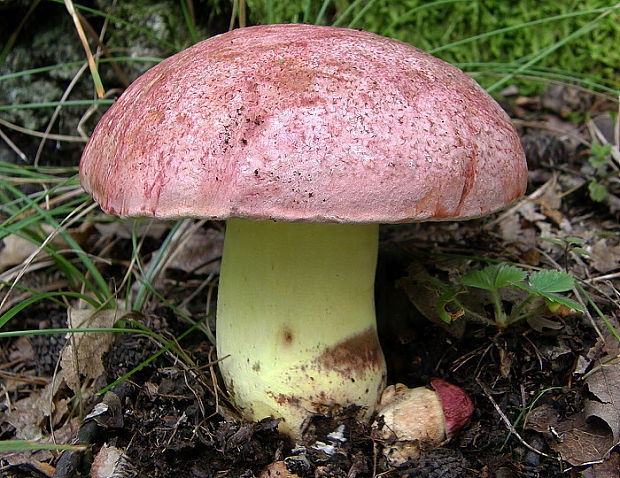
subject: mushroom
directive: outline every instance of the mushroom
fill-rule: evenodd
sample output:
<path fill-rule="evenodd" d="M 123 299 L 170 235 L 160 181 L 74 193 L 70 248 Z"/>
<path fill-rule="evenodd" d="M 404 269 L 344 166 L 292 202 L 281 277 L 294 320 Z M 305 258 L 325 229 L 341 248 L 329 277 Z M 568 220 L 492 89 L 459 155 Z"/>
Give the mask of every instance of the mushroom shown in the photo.
<path fill-rule="evenodd" d="M 246 419 L 282 416 L 281 430 L 297 438 L 307 417 L 351 405 L 359 406 L 361 419 L 369 419 L 386 384 L 386 367 L 376 331 L 373 291 L 379 224 L 473 218 L 498 210 L 521 195 L 525 189 L 527 170 L 518 135 L 503 110 L 477 83 L 459 70 L 405 43 L 363 31 L 307 25 L 269 25 L 238 29 L 206 40 L 165 60 L 138 78 L 101 119 L 84 151 L 80 167 L 81 183 L 106 212 L 124 217 L 199 218 L 227 221 L 217 305 L 217 348 L 223 380 L 231 397 Z"/>
<path fill-rule="evenodd" d="M 407 462 L 416 462 L 424 450 L 435 447 L 443 442 L 451 439 L 470 419 L 474 409 L 471 399 L 462 389 L 443 380 L 435 378 L 430 381 L 430 388 L 418 387 L 411 389 L 400 383 L 388 386 L 383 393 L 372 425 L 373 437 L 383 442 L 383 455 L 391 466 L 399 466 Z"/>

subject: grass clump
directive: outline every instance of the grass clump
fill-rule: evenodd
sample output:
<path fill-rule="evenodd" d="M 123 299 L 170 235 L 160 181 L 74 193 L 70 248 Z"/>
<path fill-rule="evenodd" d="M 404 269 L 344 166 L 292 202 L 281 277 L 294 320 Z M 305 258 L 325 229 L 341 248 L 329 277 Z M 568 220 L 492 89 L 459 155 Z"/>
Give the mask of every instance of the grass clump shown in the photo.
<path fill-rule="evenodd" d="M 362 0 L 307 1 L 275 2 L 268 0 L 249 0 L 250 18 L 253 23 L 279 23 L 296 22 L 330 24 L 364 29 L 410 43 L 447 61 L 469 70 L 487 71 L 485 75 L 477 79 L 486 87 L 494 83 L 498 72 L 497 63 L 513 65 L 513 69 L 533 61 L 538 68 L 552 67 L 558 71 L 579 71 L 615 89 L 620 87 L 616 72 L 620 59 L 620 52 L 605 46 L 620 43 L 619 12 L 617 5 L 600 0 L 535 2 L 531 0 L 522 0 L 515 2 L 500 2 L 492 0 Z M 541 89 L 541 82 L 529 83 L 526 92 Z M 546 52 L 553 45 L 558 45 L 557 49 Z M 581 30 L 579 35 L 572 34 Z"/>

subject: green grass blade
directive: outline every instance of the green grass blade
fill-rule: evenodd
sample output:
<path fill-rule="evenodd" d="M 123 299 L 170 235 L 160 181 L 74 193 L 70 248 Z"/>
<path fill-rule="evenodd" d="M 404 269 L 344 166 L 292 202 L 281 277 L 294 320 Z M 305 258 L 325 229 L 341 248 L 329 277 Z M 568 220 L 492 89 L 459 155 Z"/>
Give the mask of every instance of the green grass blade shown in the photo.
<path fill-rule="evenodd" d="M 428 53 L 433 54 L 453 48 L 462 46 L 480 40 L 484 40 L 493 36 L 526 28 L 537 25 L 554 22 L 575 17 L 592 14 L 609 12 L 616 9 L 620 8 L 618 5 L 612 7 L 598 8 L 568 13 L 522 23 L 505 27 L 473 36 L 453 42 L 428 50 Z"/>
<path fill-rule="evenodd" d="M 0 75 L 0 81 L 7 80 L 44 73 L 48 73 L 54 71 L 66 68 L 78 68 L 84 65 L 84 60 L 80 61 L 74 61 L 41 67 Z M 162 61 L 162 58 L 152 57 L 130 57 L 120 56 L 122 57 L 102 58 L 97 61 L 101 64 L 119 62 L 133 62 L 158 63 Z"/>
<path fill-rule="evenodd" d="M 576 282 L 575 285 L 576 290 L 577 290 L 582 298 L 586 300 L 589 305 L 593 308 L 599 317 L 605 324 L 608 329 L 619 343 L 620 341 L 620 331 L 617 331 L 614 326 L 604 314 L 598 306 L 592 299 L 582 286 L 582 285 Z"/>
<path fill-rule="evenodd" d="M 266 23 L 269 24 L 273 24 L 274 22 L 274 9 L 273 0 L 267 0 L 266 3 Z"/>
<path fill-rule="evenodd" d="M 90 290 L 103 302 L 112 298 L 112 294 L 106 282 L 93 262 L 76 241 L 49 212 L 40 206 L 17 188 L 5 183 L 5 187 L 11 191 L 16 197 L 20 197 L 28 205 L 49 225 L 55 230 L 58 230 L 60 235 L 81 261 L 91 275 L 97 286 L 97 287 L 91 286 Z M 50 193 L 54 190 L 51 188 Z"/>
<path fill-rule="evenodd" d="M 180 5 L 185 24 L 190 34 L 191 39 L 194 44 L 200 41 L 200 37 L 199 37 L 194 19 L 191 14 L 187 5 L 186 0 L 180 0 Z"/>
<path fill-rule="evenodd" d="M 455 62 L 454 65 L 463 70 L 469 72 L 473 77 L 488 75 L 496 76 L 506 74 L 511 74 L 515 77 L 527 79 L 531 79 L 534 81 L 548 81 L 557 83 L 568 84 L 572 86 L 579 85 L 587 90 L 591 92 L 597 92 L 608 93 L 612 96 L 611 101 L 615 101 L 620 91 L 613 86 L 613 82 L 589 74 L 564 70 L 541 66 L 534 68 L 527 67 L 523 68 L 523 63 L 509 62 L 504 63 L 490 62 Z M 520 69 L 520 74 L 515 73 Z"/>
<path fill-rule="evenodd" d="M 137 333 L 144 334 L 145 332 L 141 330 L 125 328 L 81 328 L 77 329 L 69 328 L 59 328 L 55 329 L 40 329 L 22 330 L 6 332 L 0 332 L 0 339 L 5 338 L 9 338 L 23 336 L 46 335 L 58 334 L 79 333 Z"/>
<path fill-rule="evenodd" d="M 357 23 L 361 20 L 372 7 L 376 4 L 377 0 L 369 0 L 367 4 L 356 14 L 347 26 L 347 28 L 354 28 Z"/>
<path fill-rule="evenodd" d="M 158 252 L 151 260 L 151 261 L 145 273 L 143 270 L 143 279 L 140 287 L 137 293 L 133 306 L 133 310 L 141 310 L 148 296 L 150 289 L 148 285 L 153 281 L 155 277 L 159 272 L 160 268 L 168 253 L 171 244 L 177 232 L 186 223 L 186 219 L 180 221 L 176 222 L 164 240 Z M 135 234 L 134 237 L 134 251 L 138 245 L 135 241 Z"/>
<path fill-rule="evenodd" d="M 29 103 L 9 105 L 0 105 L 0 111 L 19 110 L 26 109 L 54 108 L 60 106 L 68 107 L 75 106 L 109 105 L 113 104 L 115 100 L 107 99 L 103 99 L 97 100 L 94 99 L 90 100 L 76 100 L 58 101 L 35 103 Z"/>
<path fill-rule="evenodd" d="M 91 305 L 94 308 L 100 308 L 100 303 L 90 297 L 80 293 L 68 291 L 59 291 L 57 292 L 49 292 L 37 295 L 37 296 L 26 299 L 10 309 L 0 317 L 0 328 L 1 328 L 20 312 L 29 306 L 33 304 L 49 298 L 58 297 L 67 297 L 79 299 L 84 301 Z"/>
<path fill-rule="evenodd" d="M 332 0 L 323 0 L 323 2 L 319 11 L 315 19 L 314 24 L 319 25 L 321 25 L 323 21 L 327 8 Z"/>
<path fill-rule="evenodd" d="M 344 23 L 346 19 L 363 1 L 364 0 L 354 0 L 337 19 L 336 19 L 332 25 L 333 26 L 335 27 L 340 26 Z"/>
<path fill-rule="evenodd" d="M 15 452 L 33 450 L 84 450 L 88 447 L 81 445 L 70 445 L 50 444 L 40 443 L 28 440 L 5 440 L 0 442 L 0 452 Z"/>
<path fill-rule="evenodd" d="M 603 10 L 605 11 L 582 27 L 563 38 L 557 42 L 541 50 L 528 61 L 518 68 L 512 73 L 499 80 L 487 88 L 487 92 L 493 92 L 501 87 L 511 80 L 517 74 L 529 67 L 537 63 L 564 45 L 592 31 L 600 22 L 604 17 L 619 7 L 615 6 Z"/>

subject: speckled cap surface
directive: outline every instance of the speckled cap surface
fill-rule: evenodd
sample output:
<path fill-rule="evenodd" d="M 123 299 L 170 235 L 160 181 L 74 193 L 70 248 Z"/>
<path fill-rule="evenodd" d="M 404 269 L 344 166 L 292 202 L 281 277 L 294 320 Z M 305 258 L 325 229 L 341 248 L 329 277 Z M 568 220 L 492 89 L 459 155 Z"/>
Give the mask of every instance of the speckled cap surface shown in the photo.
<path fill-rule="evenodd" d="M 305 25 L 271 25 L 239 29 L 206 40 L 161 62 L 135 81 L 101 119 L 84 151 L 80 166 L 81 184 L 107 212 L 121 216 L 198 217 L 221 219 L 236 217 L 267 220 L 360 223 L 374 222 L 391 223 L 481 216 L 500 208 L 524 193 L 527 175 L 526 163 L 516 131 L 499 105 L 465 73 L 407 44 L 362 31 Z"/>

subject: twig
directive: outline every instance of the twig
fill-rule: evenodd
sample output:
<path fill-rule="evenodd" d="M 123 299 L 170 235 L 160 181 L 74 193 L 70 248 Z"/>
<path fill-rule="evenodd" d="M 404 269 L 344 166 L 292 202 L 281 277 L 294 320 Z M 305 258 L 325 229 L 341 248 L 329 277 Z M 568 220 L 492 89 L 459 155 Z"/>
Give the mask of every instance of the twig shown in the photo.
<path fill-rule="evenodd" d="M 19 156 L 22 161 L 27 161 L 28 159 L 24 152 L 0 129 L 0 138 L 5 141 L 8 146 Z"/>
<path fill-rule="evenodd" d="M 613 273 L 590 278 L 583 280 L 583 282 L 588 284 L 592 282 L 608 280 L 613 279 L 620 277 L 620 272 L 616 273 Z"/>
<path fill-rule="evenodd" d="M 75 142 L 79 142 L 84 143 L 88 139 L 77 136 L 64 135 L 56 134 L 49 134 L 22 127 L 9 122 L 2 119 L 0 119 L 0 125 L 19 132 L 25 134 L 36 137 L 44 138 L 56 141 Z"/>
<path fill-rule="evenodd" d="M 45 130 L 36 152 L 33 163 L 37 168 L 39 165 L 39 160 L 48 137 L 55 123 L 63 108 L 63 104 L 68 98 L 79 80 L 87 69 L 88 65 L 85 63 L 76 73 L 62 95 L 51 117 Z"/>
<path fill-rule="evenodd" d="M 512 434 L 527 448 L 531 451 L 542 456 L 556 460 L 558 458 L 548 454 L 547 454 L 535 448 L 528 443 L 521 437 L 499 406 L 493 399 L 490 393 L 484 384 L 480 380 L 479 378 L 476 378 L 476 381 L 481 388 L 483 392 L 487 398 L 491 403 L 510 432 Z"/>

